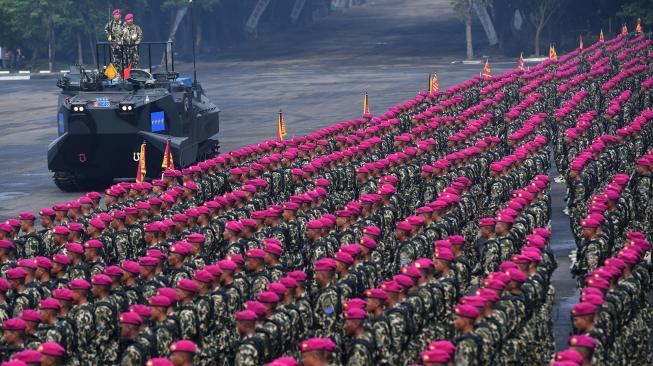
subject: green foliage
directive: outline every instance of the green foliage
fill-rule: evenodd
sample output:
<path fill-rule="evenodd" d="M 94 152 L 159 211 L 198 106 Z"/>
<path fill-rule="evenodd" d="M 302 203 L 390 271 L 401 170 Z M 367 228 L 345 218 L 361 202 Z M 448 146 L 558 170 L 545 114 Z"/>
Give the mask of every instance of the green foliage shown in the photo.
<path fill-rule="evenodd" d="M 653 0 L 635 0 L 622 5 L 621 10 L 616 14 L 623 17 L 632 18 L 641 18 L 642 22 L 649 24 L 653 24 Z"/>

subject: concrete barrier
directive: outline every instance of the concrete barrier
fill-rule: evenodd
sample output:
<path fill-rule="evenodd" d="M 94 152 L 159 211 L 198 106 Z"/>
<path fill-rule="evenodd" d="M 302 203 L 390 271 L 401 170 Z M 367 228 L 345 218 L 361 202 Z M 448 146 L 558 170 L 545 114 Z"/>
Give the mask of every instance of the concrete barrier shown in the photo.
<path fill-rule="evenodd" d="M 9 75 L 7 76 L 0 76 L 0 81 L 4 81 L 23 80 L 30 80 L 30 75 Z"/>

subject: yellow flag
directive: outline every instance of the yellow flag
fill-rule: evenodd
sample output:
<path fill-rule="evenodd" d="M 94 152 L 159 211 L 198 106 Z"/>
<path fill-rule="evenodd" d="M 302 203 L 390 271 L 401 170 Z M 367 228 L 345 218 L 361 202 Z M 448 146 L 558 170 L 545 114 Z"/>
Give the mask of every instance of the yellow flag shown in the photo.
<path fill-rule="evenodd" d="M 118 75 L 118 72 L 111 62 L 106 68 L 104 72 L 104 75 L 111 80 L 115 79 Z"/>
<path fill-rule="evenodd" d="M 549 57 L 549 59 L 552 61 L 557 61 L 557 54 L 555 48 L 555 47 L 552 43 L 550 46 Z"/>
<path fill-rule="evenodd" d="M 145 180 L 146 174 L 146 159 L 145 152 L 146 144 L 144 141 L 141 145 L 138 165 L 136 179 L 136 183 L 141 183 Z"/>
<path fill-rule="evenodd" d="M 482 76 L 487 79 L 493 78 L 492 77 L 491 72 L 491 68 L 489 63 L 489 59 L 486 59 L 486 62 L 483 69 Z"/>
<path fill-rule="evenodd" d="M 621 34 L 623 35 L 627 35 L 628 33 L 627 25 L 625 24 L 624 23 L 621 30 Z"/>
<path fill-rule="evenodd" d="M 279 113 L 278 118 L 277 139 L 279 141 L 283 141 L 283 138 L 287 135 L 286 132 L 285 121 L 282 110 L 280 110 Z"/>
<path fill-rule="evenodd" d="M 602 28 L 599 35 L 599 41 L 604 42 L 605 38 L 604 40 L 604 34 L 602 30 Z"/>
<path fill-rule="evenodd" d="M 584 48 L 584 45 L 582 36 L 579 36 L 579 48 L 582 49 Z"/>
<path fill-rule="evenodd" d="M 285 119 L 282 111 L 280 109 L 279 116 L 279 122 L 281 129 L 281 133 L 283 137 L 286 137 L 287 134 L 286 131 Z"/>
<path fill-rule="evenodd" d="M 429 75 L 429 91 L 430 93 L 439 92 L 439 85 L 437 73 L 433 73 Z"/>
<path fill-rule="evenodd" d="M 636 27 L 636 31 L 638 34 L 642 34 L 643 33 L 643 29 L 641 23 L 641 19 L 639 18 L 638 17 Z"/>
<path fill-rule="evenodd" d="M 368 95 L 366 91 L 364 95 L 363 106 L 363 115 L 370 113 L 369 103 L 368 100 Z"/>
<path fill-rule="evenodd" d="M 521 52 L 518 64 L 518 69 L 524 71 L 525 69 L 524 63 L 523 52 Z"/>

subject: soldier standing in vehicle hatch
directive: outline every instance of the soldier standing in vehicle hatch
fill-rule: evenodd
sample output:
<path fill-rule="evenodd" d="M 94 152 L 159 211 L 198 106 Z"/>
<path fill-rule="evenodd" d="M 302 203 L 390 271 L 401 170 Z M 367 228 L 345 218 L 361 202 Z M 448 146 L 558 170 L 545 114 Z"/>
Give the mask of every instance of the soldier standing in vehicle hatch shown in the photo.
<path fill-rule="evenodd" d="M 121 9 L 115 9 L 112 13 L 113 19 L 108 22 L 105 26 L 105 31 L 108 41 L 112 43 L 111 48 L 111 61 L 116 67 L 120 67 L 122 61 L 121 38 L 123 30 L 124 24 L 121 18 Z"/>
<path fill-rule="evenodd" d="M 121 38 L 123 50 L 124 64 L 127 67 L 137 68 L 139 61 L 139 46 L 142 40 L 143 36 L 141 28 L 133 22 L 134 15 L 130 13 L 125 16 L 125 23 L 122 29 Z"/>

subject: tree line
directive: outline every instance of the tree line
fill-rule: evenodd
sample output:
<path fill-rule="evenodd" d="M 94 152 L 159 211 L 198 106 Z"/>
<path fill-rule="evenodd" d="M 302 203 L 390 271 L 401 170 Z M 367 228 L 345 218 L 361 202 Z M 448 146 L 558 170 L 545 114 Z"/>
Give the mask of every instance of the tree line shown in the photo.
<path fill-rule="evenodd" d="M 177 56 L 190 56 L 192 47 L 191 38 L 191 26 L 195 27 L 195 42 L 199 54 L 212 54 L 232 44 L 240 42 L 254 35 L 246 31 L 244 25 L 259 0 L 193 0 L 194 17 L 192 22 L 185 9 L 189 6 L 189 0 L 113 0 L 109 1 L 87 0 L 0 0 L 0 47 L 11 50 L 20 47 L 29 65 L 40 59 L 48 59 L 51 64 L 56 61 L 68 63 L 95 63 L 95 42 L 105 41 L 104 26 L 110 20 L 113 9 L 119 8 L 123 10 L 123 16 L 127 13 L 133 13 L 137 24 L 144 30 L 144 41 L 166 41 L 170 37 L 172 28 L 179 13 L 184 11 L 185 15 L 179 23 L 174 37 Z M 262 14 L 258 29 L 258 33 L 300 27 L 318 16 L 323 16 L 339 8 L 359 5 L 366 0 L 306 0 L 297 19 L 291 20 L 290 13 L 298 0 L 271 0 Z"/>
<path fill-rule="evenodd" d="M 546 52 L 549 43 L 554 43 L 561 52 L 578 46 L 578 37 L 583 36 L 589 43 L 596 39 L 602 28 L 607 38 L 619 32 L 624 21 L 632 28 L 636 19 L 641 18 L 646 30 L 653 24 L 653 0 L 450 0 L 452 7 L 463 23 L 460 32 L 466 32 L 467 58 L 474 58 L 474 44 L 483 44 L 486 39 L 491 49 L 510 56 L 523 51 L 525 55 L 539 55 Z M 48 59 L 50 68 L 55 61 L 63 63 L 95 63 L 95 42 L 105 40 L 103 28 L 111 17 L 111 11 L 116 8 L 123 8 L 123 14 L 133 13 L 145 36 L 145 41 L 167 41 L 176 21 L 188 6 L 190 0 L 111 0 L 106 2 L 95 0 L 0 0 L 0 46 L 4 50 L 14 50 L 20 46 L 27 65 L 34 65 L 37 60 Z M 181 19 L 174 35 L 177 57 L 189 57 L 192 49 L 191 34 L 195 34 L 194 42 L 199 55 L 214 55 L 225 48 L 255 35 L 244 26 L 259 0 L 194 0 L 194 21 L 186 14 Z M 258 24 L 258 33 L 290 30 L 304 25 L 339 8 L 358 5 L 367 0 L 270 0 Z M 472 24 L 481 21 L 486 34 L 472 33 Z M 291 19 L 292 8 L 299 2 L 304 4 L 297 18 Z"/>
<path fill-rule="evenodd" d="M 486 39 L 486 35 L 472 33 L 472 24 L 482 20 L 482 13 L 487 13 L 488 21 L 496 38 L 495 42 L 489 42 L 491 47 L 506 55 L 514 55 L 523 52 L 525 56 L 547 54 L 549 44 L 553 42 L 560 51 L 568 51 L 577 47 L 579 43 L 579 37 L 583 37 L 588 45 L 597 40 L 601 29 L 607 38 L 620 33 L 622 24 L 627 24 L 630 30 L 634 30 L 636 20 L 640 17 L 645 31 L 648 31 L 653 24 L 653 0 L 451 0 L 452 6 L 464 26 L 466 35 L 467 57 L 470 59 L 474 57 L 474 44 L 481 44 L 477 38 Z M 488 34 L 487 26 L 483 24 L 484 29 Z"/>

